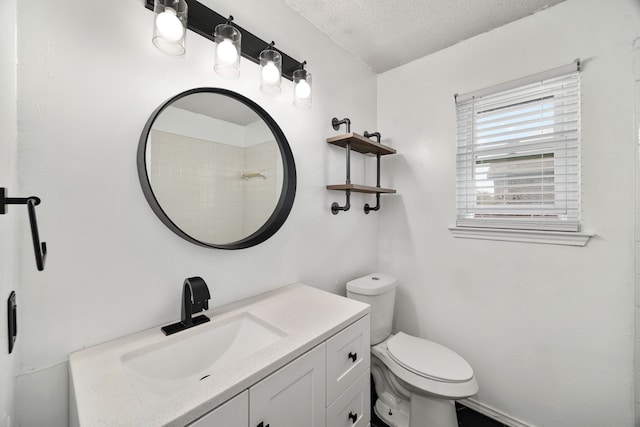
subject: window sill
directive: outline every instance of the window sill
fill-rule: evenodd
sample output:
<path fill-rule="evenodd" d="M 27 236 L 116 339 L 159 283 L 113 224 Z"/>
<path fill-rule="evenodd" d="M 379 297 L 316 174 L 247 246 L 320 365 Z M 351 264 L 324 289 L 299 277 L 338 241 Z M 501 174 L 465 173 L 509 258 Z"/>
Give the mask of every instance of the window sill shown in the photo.
<path fill-rule="evenodd" d="M 455 226 L 448 228 L 455 238 L 480 239 L 484 240 L 507 241 L 530 243 L 563 245 L 574 246 L 585 246 L 590 238 L 594 236 L 594 234 L 579 232 L 546 231 L 538 230 L 503 229 L 491 228 L 469 227 L 459 227 Z"/>

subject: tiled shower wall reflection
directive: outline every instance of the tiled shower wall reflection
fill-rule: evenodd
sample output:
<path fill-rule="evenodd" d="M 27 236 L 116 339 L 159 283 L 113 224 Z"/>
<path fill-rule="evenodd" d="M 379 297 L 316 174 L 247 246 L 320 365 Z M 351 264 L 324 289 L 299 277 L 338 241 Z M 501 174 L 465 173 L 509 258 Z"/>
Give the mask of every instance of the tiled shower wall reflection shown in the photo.
<path fill-rule="evenodd" d="M 244 236 L 250 235 L 263 225 L 271 214 L 278 201 L 282 184 L 282 164 L 279 149 L 274 140 L 250 146 L 244 149 L 244 171 L 253 177 L 244 179 L 242 192 L 243 196 L 243 232 Z"/>
<path fill-rule="evenodd" d="M 155 130 L 152 133 L 152 148 L 150 178 L 155 196 L 167 215 L 186 233 L 206 242 L 227 243 L 236 241 L 256 231 L 268 218 L 277 202 L 281 185 L 279 152 L 275 141 L 269 141 L 244 148 Z M 243 173 L 247 176 L 259 174 L 250 178 L 243 178 Z"/>

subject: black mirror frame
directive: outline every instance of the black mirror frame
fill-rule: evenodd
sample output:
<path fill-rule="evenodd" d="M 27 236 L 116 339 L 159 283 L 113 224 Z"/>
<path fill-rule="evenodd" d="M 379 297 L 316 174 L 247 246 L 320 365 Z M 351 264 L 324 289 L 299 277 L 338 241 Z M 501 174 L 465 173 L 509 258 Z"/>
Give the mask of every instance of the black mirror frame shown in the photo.
<path fill-rule="evenodd" d="M 255 102 L 244 96 L 232 91 L 219 88 L 202 87 L 185 91 L 169 99 L 154 111 L 145 125 L 139 142 L 137 154 L 137 165 L 138 175 L 144 195 L 153 211 L 158 217 L 169 229 L 182 238 L 192 243 L 205 247 L 231 250 L 248 248 L 264 242 L 276 233 L 285 222 L 292 208 L 295 196 L 297 178 L 295 164 L 292 152 L 284 133 L 272 117 L 261 107 Z M 186 96 L 197 93 L 213 93 L 229 97 L 242 103 L 250 108 L 266 123 L 276 139 L 282 157 L 283 167 L 283 184 L 280 197 L 273 212 L 266 222 L 254 233 L 240 240 L 226 244 L 216 244 L 201 241 L 188 234 L 172 221 L 162 208 L 153 192 L 147 172 L 146 161 L 146 148 L 149 133 L 154 122 L 161 112 L 175 101 Z"/>

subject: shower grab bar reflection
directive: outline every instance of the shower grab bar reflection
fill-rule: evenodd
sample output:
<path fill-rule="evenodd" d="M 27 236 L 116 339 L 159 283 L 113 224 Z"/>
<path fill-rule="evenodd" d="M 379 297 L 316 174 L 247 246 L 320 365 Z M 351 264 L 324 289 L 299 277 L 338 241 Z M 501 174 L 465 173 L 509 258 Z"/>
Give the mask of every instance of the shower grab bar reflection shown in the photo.
<path fill-rule="evenodd" d="M 266 181 L 267 177 L 264 173 L 260 172 L 254 172 L 252 173 L 243 173 L 241 174 L 241 178 L 244 180 L 248 180 L 252 178 L 262 178 Z"/>
<path fill-rule="evenodd" d="M 47 249 L 46 242 L 40 242 L 39 234 L 35 210 L 35 206 L 39 205 L 41 202 L 40 198 L 33 196 L 25 198 L 12 198 L 6 197 L 6 188 L 0 186 L 0 214 L 6 214 L 7 210 L 7 205 L 12 204 L 26 204 L 28 212 L 36 263 L 37 269 L 43 272 L 47 254 Z"/>

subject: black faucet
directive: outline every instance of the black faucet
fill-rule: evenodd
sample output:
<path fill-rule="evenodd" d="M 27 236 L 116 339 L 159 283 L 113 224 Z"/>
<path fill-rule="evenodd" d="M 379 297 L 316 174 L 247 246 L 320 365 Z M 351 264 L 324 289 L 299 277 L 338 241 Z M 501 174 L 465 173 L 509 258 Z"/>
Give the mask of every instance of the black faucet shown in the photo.
<path fill-rule="evenodd" d="M 208 309 L 208 301 L 210 298 L 210 293 L 205 281 L 200 277 L 192 277 L 185 280 L 183 288 L 181 317 L 181 321 L 176 323 L 165 326 L 161 328 L 165 335 L 170 335 L 175 333 L 207 322 L 211 319 L 204 315 L 192 317 L 193 314 Z"/>

